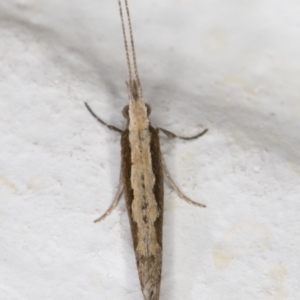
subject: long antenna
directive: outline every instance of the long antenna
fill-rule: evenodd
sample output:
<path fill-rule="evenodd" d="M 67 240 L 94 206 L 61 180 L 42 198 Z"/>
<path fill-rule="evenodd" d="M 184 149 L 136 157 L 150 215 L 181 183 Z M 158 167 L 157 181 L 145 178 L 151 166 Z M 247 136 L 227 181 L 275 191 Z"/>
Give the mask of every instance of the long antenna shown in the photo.
<path fill-rule="evenodd" d="M 129 9 L 128 0 L 125 0 L 125 4 L 127 17 L 129 29 L 130 39 L 132 54 L 133 64 L 134 68 L 134 72 L 135 78 L 138 84 L 140 85 L 140 81 L 139 77 L 138 72 L 136 57 L 134 41 L 133 36 L 132 26 Z M 129 80 L 131 83 L 132 79 L 131 63 L 130 60 L 128 46 L 124 22 L 121 0 L 118 0 L 120 12 L 120 15 L 122 23 L 122 27 L 124 39 L 125 48 L 127 60 L 129 76 Z"/>
<path fill-rule="evenodd" d="M 124 21 L 122 7 L 121 2 L 122 1 L 118 0 L 120 16 L 122 25 L 122 29 L 123 33 L 124 43 L 126 55 L 127 64 L 128 68 L 129 81 L 131 84 L 132 80 L 132 76 L 131 65 L 129 53 L 127 40 L 126 35 L 125 26 Z"/>
<path fill-rule="evenodd" d="M 129 9 L 128 2 L 129 1 L 125 0 L 125 2 L 127 14 L 128 21 L 130 33 L 131 46 L 132 50 L 133 60 L 134 67 L 136 80 L 137 80 L 139 84 L 140 82 L 138 74 L 137 62 L 136 60 L 135 47 L 134 43 L 132 27 L 130 15 Z"/>

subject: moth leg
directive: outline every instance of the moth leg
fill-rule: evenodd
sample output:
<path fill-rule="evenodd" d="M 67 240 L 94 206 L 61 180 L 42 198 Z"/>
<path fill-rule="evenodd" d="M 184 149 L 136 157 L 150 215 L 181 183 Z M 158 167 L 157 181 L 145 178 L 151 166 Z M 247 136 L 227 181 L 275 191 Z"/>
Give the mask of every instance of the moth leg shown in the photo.
<path fill-rule="evenodd" d="M 100 119 L 92 110 L 86 102 L 84 103 L 86 107 L 93 117 L 99 122 L 111 130 L 121 133 L 124 131 L 114 126 L 108 124 Z"/>
<path fill-rule="evenodd" d="M 123 186 L 121 178 L 119 184 L 119 185 L 113 202 L 107 211 L 99 218 L 94 221 L 94 223 L 102 221 L 102 220 L 110 214 L 117 205 L 123 192 Z"/>
<path fill-rule="evenodd" d="M 205 208 L 206 206 L 206 205 L 196 202 L 192 200 L 183 194 L 181 191 L 177 186 L 172 179 L 168 170 L 166 164 L 162 155 L 161 155 L 163 170 L 165 175 L 168 179 L 171 185 L 178 195 L 178 196 L 184 200 L 188 203 L 196 206 Z"/>
<path fill-rule="evenodd" d="M 194 136 L 188 137 L 179 136 L 167 130 L 162 128 L 157 128 L 160 130 L 169 138 L 173 139 L 174 138 L 178 138 L 186 140 L 190 140 L 195 139 L 205 134 L 208 130 L 208 129 L 203 130 L 203 131 L 198 134 Z"/>

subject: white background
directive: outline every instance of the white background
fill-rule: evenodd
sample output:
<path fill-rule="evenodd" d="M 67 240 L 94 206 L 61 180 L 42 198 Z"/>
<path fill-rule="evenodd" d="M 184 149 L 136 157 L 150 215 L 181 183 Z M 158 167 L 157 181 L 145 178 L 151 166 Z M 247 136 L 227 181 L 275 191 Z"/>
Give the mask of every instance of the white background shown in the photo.
<path fill-rule="evenodd" d="M 174 180 L 193 199 L 208 205 L 206 209 L 196 208 L 184 202 L 166 185 L 165 199 L 164 258 L 161 300 L 205 300 L 300 299 L 300 270 L 299 266 L 300 228 L 299 214 L 300 206 L 300 124 L 300 2 L 295 0 L 256 0 L 252 1 L 222 0 L 130 0 L 140 73 L 145 99 L 152 107 L 151 123 L 182 135 L 192 135 L 207 127 L 210 131 L 199 140 L 189 141 L 161 139 L 162 150 Z M 110 206 L 118 184 L 120 157 L 119 135 L 106 129 L 95 121 L 82 104 L 86 101 L 108 123 L 124 128 L 125 124 L 120 112 L 128 100 L 125 82 L 127 75 L 117 0 L 0 0 L 0 7 L 0 226 L 0 298 L 6 300 L 142 300 L 124 200 L 106 220 L 98 224 L 92 222 Z"/>

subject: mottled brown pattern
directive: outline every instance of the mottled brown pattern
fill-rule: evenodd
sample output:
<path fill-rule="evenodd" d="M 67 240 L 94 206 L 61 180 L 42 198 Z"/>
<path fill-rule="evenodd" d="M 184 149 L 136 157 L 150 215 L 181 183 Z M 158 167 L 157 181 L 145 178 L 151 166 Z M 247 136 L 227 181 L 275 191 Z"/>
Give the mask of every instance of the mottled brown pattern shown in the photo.
<path fill-rule="evenodd" d="M 155 226 L 158 242 L 162 249 L 162 236 L 163 220 L 164 198 L 164 184 L 163 171 L 161 159 L 160 143 L 159 139 L 158 130 L 150 126 L 149 128 L 151 135 L 151 139 L 150 148 L 152 160 L 152 167 L 154 175 L 156 179 L 154 187 L 154 192 L 155 198 L 157 202 L 158 208 L 160 214 L 155 223 Z"/>
<path fill-rule="evenodd" d="M 129 140 L 129 130 L 127 129 L 122 133 L 121 142 L 121 164 L 122 180 L 124 188 L 124 196 L 126 201 L 126 205 L 130 223 L 132 236 L 133 240 L 134 249 L 136 249 L 137 245 L 137 226 L 135 222 L 133 222 L 132 215 L 132 210 L 133 192 L 130 179 L 131 177 L 131 152 Z"/>
<path fill-rule="evenodd" d="M 162 263 L 162 233 L 163 211 L 163 176 L 158 131 L 149 125 L 150 145 L 149 143 L 152 167 L 152 170 L 155 180 L 152 193 L 156 203 L 155 208 L 157 211 L 157 216 L 153 224 L 148 223 L 148 215 L 151 219 L 151 213 L 148 203 L 145 203 L 145 198 L 139 200 L 134 198 L 134 193 L 131 180 L 132 160 L 130 143 L 129 138 L 129 131 L 127 128 L 122 135 L 121 145 L 122 147 L 122 177 L 124 188 L 124 192 L 131 228 L 138 270 L 143 294 L 145 300 L 158 300 L 160 287 Z M 146 243 L 146 250 L 145 247 L 145 242 L 141 244 L 139 231 L 139 227 L 137 223 L 134 219 L 132 209 L 133 205 L 133 201 L 141 201 L 141 212 L 144 216 L 144 226 L 154 226 L 155 236 L 151 235 Z M 147 229 L 140 228 L 144 233 Z M 143 143 L 144 139 L 141 139 L 141 143 Z"/>

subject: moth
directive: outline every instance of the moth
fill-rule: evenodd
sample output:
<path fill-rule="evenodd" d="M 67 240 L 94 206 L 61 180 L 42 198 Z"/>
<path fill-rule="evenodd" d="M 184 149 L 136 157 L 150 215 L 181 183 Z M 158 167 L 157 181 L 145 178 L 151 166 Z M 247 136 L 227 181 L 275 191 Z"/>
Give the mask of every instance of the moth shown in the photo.
<path fill-rule="evenodd" d="M 128 1 L 124 0 L 129 31 L 131 52 L 129 50 L 121 0 L 118 0 L 128 69 L 128 80 L 127 84 L 129 99 L 129 104 L 123 108 L 123 115 L 127 121 L 126 129 L 122 130 L 103 121 L 94 113 L 86 102 L 85 105 L 94 118 L 103 125 L 121 134 L 121 163 L 120 182 L 113 202 L 105 214 L 94 222 L 98 222 L 102 220 L 114 210 L 123 192 L 125 197 L 127 210 L 129 218 L 136 261 L 142 292 L 145 300 L 159 300 L 161 279 L 163 239 L 162 233 L 163 227 L 164 189 L 164 174 L 179 196 L 189 203 L 201 207 L 205 207 L 205 205 L 193 201 L 183 194 L 173 181 L 168 171 L 160 149 L 159 130 L 168 137 L 189 140 L 195 139 L 205 134 L 207 129 L 194 136 L 188 137 L 178 136 L 171 132 L 162 128 L 153 128 L 149 120 L 151 110 L 150 106 L 144 102 L 142 92 L 137 65 Z"/>

